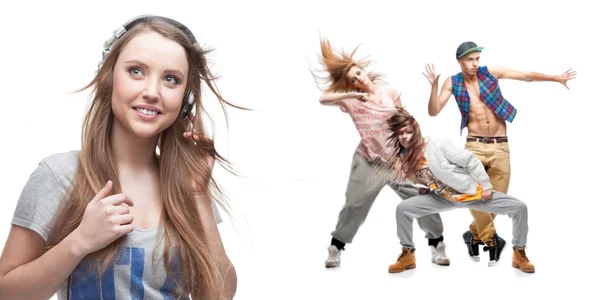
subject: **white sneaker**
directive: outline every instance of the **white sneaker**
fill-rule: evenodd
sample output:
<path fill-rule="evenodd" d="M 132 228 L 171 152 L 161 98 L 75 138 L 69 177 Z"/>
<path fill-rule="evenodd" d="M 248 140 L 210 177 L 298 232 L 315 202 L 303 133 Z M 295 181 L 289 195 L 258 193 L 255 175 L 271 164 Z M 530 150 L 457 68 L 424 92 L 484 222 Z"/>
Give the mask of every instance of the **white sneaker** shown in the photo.
<path fill-rule="evenodd" d="M 330 245 L 328 248 L 329 255 L 324 265 L 328 268 L 336 267 L 340 264 L 341 256 L 341 251 L 334 245 Z"/>
<path fill-rule="evenodd" d="M 431 258 L 432 263 L 439 265 L 447 266 L 450 265 L 450 259 L 446 256 L 445 249 L 445 245 L 441 240 L 436 247 L 432 246 L 430 246 L 432 255 L 432 260 Z"/>

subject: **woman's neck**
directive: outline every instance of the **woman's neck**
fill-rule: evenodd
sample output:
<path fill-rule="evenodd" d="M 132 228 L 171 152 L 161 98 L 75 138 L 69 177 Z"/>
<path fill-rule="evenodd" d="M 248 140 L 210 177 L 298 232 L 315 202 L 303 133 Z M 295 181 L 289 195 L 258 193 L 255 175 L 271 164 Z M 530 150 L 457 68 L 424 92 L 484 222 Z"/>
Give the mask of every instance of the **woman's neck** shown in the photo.
<path fill-rule="evenodd" d="M 364 92 L 372 94 L 376 94 L 380 92 L 380 87 L 372 82 L 371 82 L 367 85 L 367 89 Z"/>
<path fill-rule="evenodd" d="M 147 138 L 136 136 L 128 131 L 115 121 L 113 124 L 111 131 L 111 150 L 114 156 L 118 168 L 125 167 L 134 170 L 144 170 L 156 168 L 158 163 L 156 152 L 156 147 L 159 136 Z"/>

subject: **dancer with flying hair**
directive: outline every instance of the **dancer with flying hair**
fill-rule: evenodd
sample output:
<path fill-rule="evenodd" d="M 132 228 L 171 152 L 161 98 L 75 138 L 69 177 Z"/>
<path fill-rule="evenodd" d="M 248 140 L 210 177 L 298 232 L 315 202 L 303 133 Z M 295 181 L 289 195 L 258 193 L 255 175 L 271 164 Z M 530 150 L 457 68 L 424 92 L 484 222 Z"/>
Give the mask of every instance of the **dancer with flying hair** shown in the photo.
<path fill-rule="evenodd" d="M 345 203 L 339 213 L 335 229 L 331 233 L 332 237 L 325 265 L 327 267 L 337 267 L 340 263 L 341 251 L 345 249 L 345 245 L 352 242 L 360 227 L 365 221 L 371 207 L 381 190 L 387 185 L 391 188 L 404 200 L 417 195 L 418 189 L 414 186 L 408 185 L 398 186 L 386 178 L 379 180 L 369 180 L 371 172 L 391 158 L 392 150 L 384 145 L 388 132 L 386 121 L 395 111 L 395 106 L 402 106 L 400 92 L 384 83 L 381 75 L 367 69 L 370 62 L 366 60 L 354 60 L 357 47 L 349 54 L 343 52 L 339 53 L 333 50 L 328 39 L 322 38 L 320 42 L 321 51 L 320 60 L 325 76 L 318 76 L 315 71 L 311 71 L 316 81 L 325 85 L 320 101 L 322 105 L 339 107 L 341 111 L 348 114 L 352 120 L 360 136 L 360 141 L 352 159 L 350 173 L 345 195 Z M 417 220 L 422 230 L 426 232 L 432 255 L 432 262 L 439 265 L 449 265 L 450 261 L 445 252 L 445 245 L 443 241 L 443 224 L 439 214 L 433 214 Z"/>
<path fill-rule="evenodd" d="M 535 273 L 534 265 L 530 262 L 525 253 L 528 231 L 528 213 L 526 204 L 512 196 L 494 190 L 482 163 L 471 151 L 454 145 L 451 141 L 434 137 L 423 137 L 419 124 L 403 107 L 397 107 L 397 113 L 387 120 L 389 127 L 389 145 L 393 149 L 393 157 L 386 166 L 380 168 L 385 177 L 390 169 L 397 170 L 393 180 L 400 182 L 409 180 L 417 184 L 425 186 L 428 190 L 398 204 L 396 212 L 397 233 L 402 249 L 397 261 L 389 266 L 388 271 L 394 273 L 416 268 L 415 245 L 413 241 L 413 219 L 420 218 L 459 208 L 474 209 L 485 212 L 506 215 L 512 219 L 513 249 L 512 266 L 526 273 Z"/>

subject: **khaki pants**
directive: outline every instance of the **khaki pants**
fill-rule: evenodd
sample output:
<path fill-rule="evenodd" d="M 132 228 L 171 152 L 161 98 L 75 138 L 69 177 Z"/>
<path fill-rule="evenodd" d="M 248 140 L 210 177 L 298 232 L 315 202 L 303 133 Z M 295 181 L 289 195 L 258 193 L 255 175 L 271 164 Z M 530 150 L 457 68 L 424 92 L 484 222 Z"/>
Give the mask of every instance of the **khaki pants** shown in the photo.
<path fill-rule="evenodd" d="M 508 142 L 496 143 L 486 143 L 485 142 L 466 142 L 465 148 L 475 154 L 482 163 L 489 177 L 494 190 L 506 194 L 509 186 L 511 169 L 510 166 L 510 150 Z M 480 241 L 488 245 L 493 246 L 493 237 L 496 232 L 496 230 L 493 222 L 496 214 L 469 209 L 474 219 L 470 226 L 470 230 L 472 233 L 475 241 Z"/>

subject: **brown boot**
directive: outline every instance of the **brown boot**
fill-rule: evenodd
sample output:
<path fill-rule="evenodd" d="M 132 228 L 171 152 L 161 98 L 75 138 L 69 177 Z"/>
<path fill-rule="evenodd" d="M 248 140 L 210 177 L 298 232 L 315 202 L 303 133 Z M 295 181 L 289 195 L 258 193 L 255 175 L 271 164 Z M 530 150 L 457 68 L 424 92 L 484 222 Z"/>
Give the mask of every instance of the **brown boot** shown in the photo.
<path fill-rule="evenodd" d="M 416 258 L 414 253 L 415 249 L 402 248 L 402 252 L 395 263 L 389 266 L 388 273 L 397 273 L 402 272 L 406 270 L 416 268 Z"/>
<path fill-rule="evenodd" d="M 512 266 L 526 273 L 534 273 L 535 269 L 534 265 L 530 262 L 525 253 L 525 250 L 519 250 L 516 246 L 512 248 L 514 249 L 512 260 Z"/>

